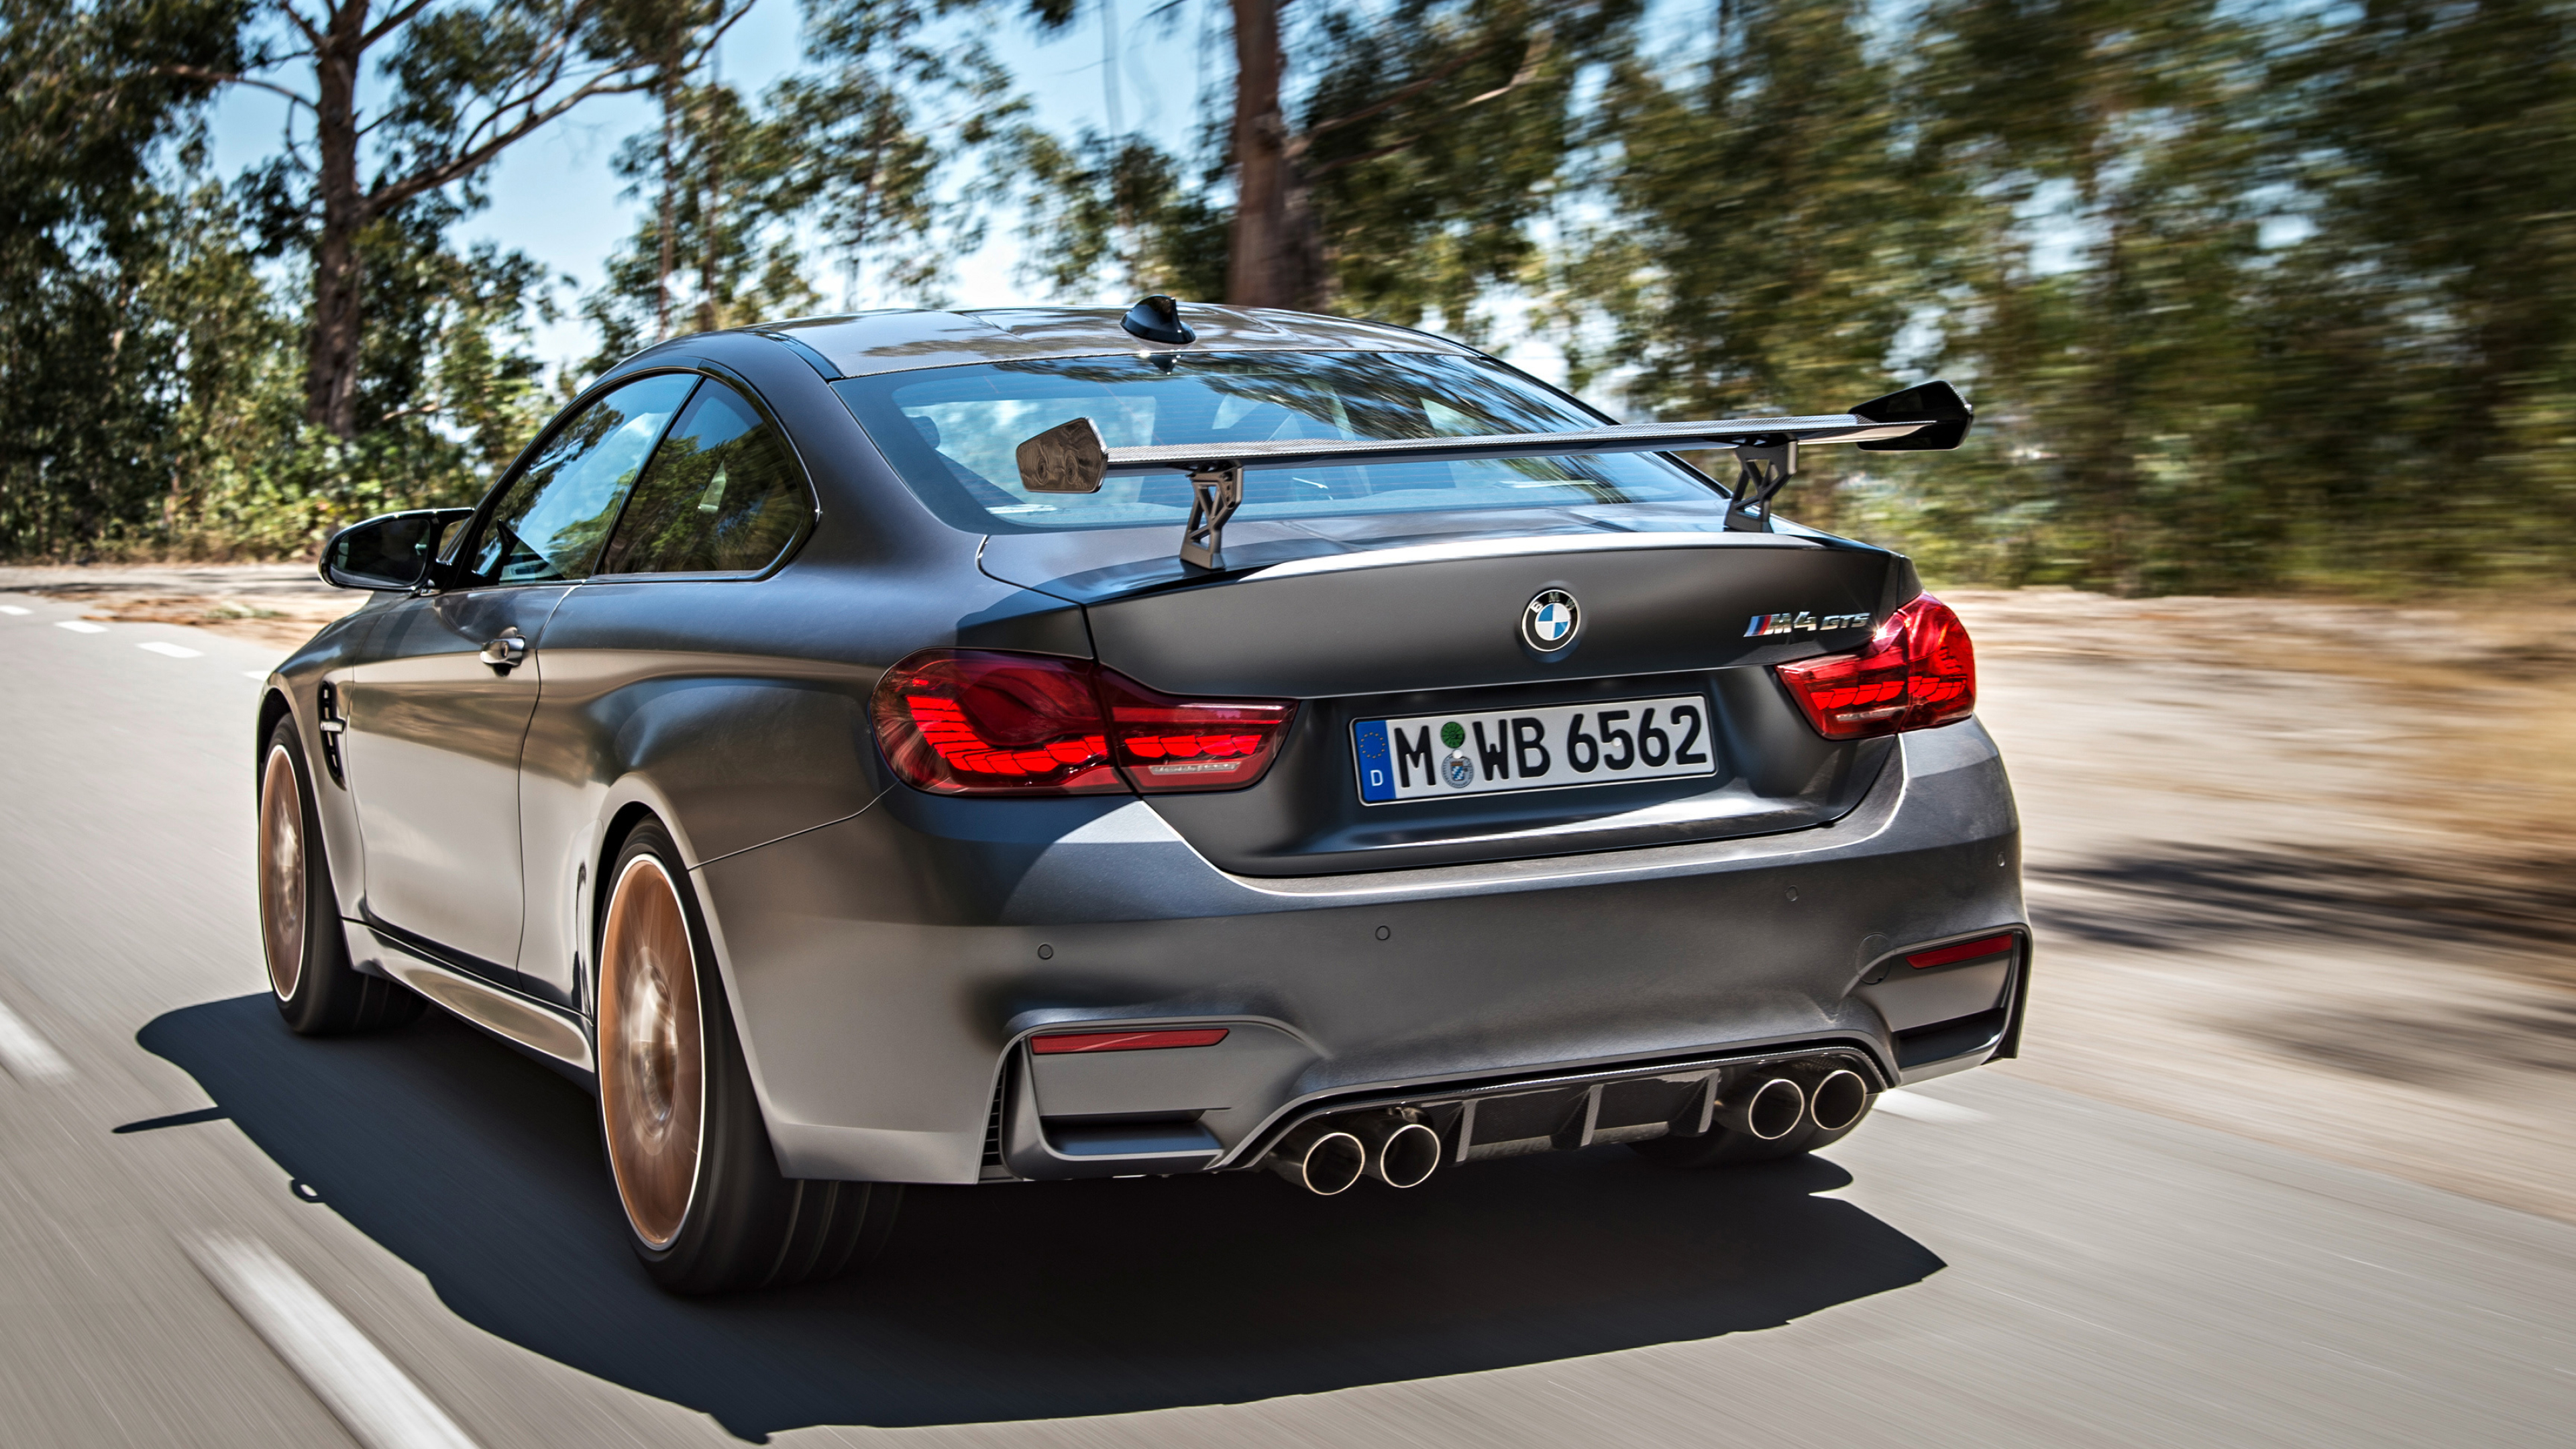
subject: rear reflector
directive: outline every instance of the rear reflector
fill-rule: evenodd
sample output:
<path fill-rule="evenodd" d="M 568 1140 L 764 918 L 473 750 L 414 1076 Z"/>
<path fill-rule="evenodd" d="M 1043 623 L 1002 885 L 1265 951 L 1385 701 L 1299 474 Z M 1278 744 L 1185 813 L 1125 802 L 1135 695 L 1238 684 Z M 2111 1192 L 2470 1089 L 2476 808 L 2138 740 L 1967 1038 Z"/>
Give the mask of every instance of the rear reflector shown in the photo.
<path fill-rule="evenodd" d="M 1252 783 L 1267 769 L 1295 714 L 1295 701 L 1185 698 L 1165 695 L 1087 660 L 996 651 L 931 651 L 909 657 L 890 670 L 875 692 L 872 708 L 879 745 L 896 773 L 915 788 L 947 794 L 1060 794 L 1231 789 Z"/>
<path fill-rule="evenodd" d="M 1910 967 L 1921 969 L 1955 963 L 1961 961 L 2006 954 L 2016 946 L 2016 937 L 2006 934 L 1956 944 L 1907 955 L 1905 959 Z"/>
<path fill-rule="evenodd" d="M 1030 1042 L 1031 1052 L 1043 1055 L 1210 1046 L 1222 1041 L 1230 1033 L 1222 1028 L 1147 1030 L 1119 1032 L 1059 1033 L 1033 1037 Z"/>
<path fill-rule="evenodd" d="M 1925 593 L 1891 615 L 1862 652 L 1777 665 L 1776 674 L 1815 729 L 1827 739 L 1849 740 L 1945 725 L 1970 717 L 1975 707 L 1975 667 L 1969 635 L 1954 613 L 1936 598 Z"/>

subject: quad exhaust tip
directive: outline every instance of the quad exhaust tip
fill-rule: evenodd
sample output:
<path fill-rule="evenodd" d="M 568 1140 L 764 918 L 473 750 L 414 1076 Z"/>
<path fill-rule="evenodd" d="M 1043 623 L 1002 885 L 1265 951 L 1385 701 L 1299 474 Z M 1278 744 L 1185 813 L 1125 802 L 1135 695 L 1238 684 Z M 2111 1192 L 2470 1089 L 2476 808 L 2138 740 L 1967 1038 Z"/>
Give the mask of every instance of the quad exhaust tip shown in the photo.
<path fill-rule="evenodd" d="M 1289 1136 L 1264 1161 L 1271 1170 L 1314 1193 L 1325 1196 L 1340 1194 L 1366 1175 L 1395 1188 L 1411 1188 L 1428 1180 L 1443 1162 L 1444 1148 L 1438 1133 L 1425 1124 L 1391 1113 L 1310 1124 Z"/>
<path fill-rule="evenodd" d="M 1373 1110 L 1309 1122 L 1288 1135 L 1263 1160 L 1263 1166 L 1320 1196 L 1338 1195 L 1368 1176 L 1395 1188 L 1410 1188 L 1428 1181 L 1443 1163 L 1447 1147 L 1438 1131 L 1401 1110 Z M 1806 1084 L 1788 1074 L 1746 1079 L 1716 1107 L 1715 1121 L 1727 1130 L 1767 1142 L 1778 1141 L 1809 1124 L 1828 1133 L 1852 1128 L 1866 1113 L 1875 1095 L 1869 1080 L 1848 1067 L 1834 1067 Z M 1803 1069 L 1810 1073 L 1827 1062 L 1812 1062 Z"/>
<path fill-rule="evenodd" d="M 1360 1138 L 1347 1131 L 1317 1125 L 1295 1132 L 1270 1154 L 1266 1164 L 1276 1173 L 1320 1196 L 1337 1195 L 1354 1185 L 1367 1169 L 1371 1156 Z"/>
<path fill-rule="evenodd" d="M 1809 1091 L 1807 1099 L 1808 1115 L 1824 1131 L 1840 1131 L 1858 1122 L 1867 1109 L 1873 1095 L 1867 1082 L 1853 1070 L 1839 1068 L 1823 1076 Z"/>
<path fill-rule="evenodd" d="M 1428 1180 L 1442 1163 L 1443 1149 L 1439 1134 L 1423 1123 L 1396 1118 L 1378 1118 L 1359 1124 L 1359 1133 L 1368 1150 L 1367 1174 L 1394 1188 L 1411 1188 Z"/>
<path fill-rule="evenodd" d="M 1805 1118 L 1807 1105 L 1806 1094 L 1796 1082 L 1786 1077 L 1770 1077 L 1733 1093 L 1719 1106 L 1718 1119 L 1727 1129 L 1765 1141 L 1778 1140 L 1796 1129 Z"/>

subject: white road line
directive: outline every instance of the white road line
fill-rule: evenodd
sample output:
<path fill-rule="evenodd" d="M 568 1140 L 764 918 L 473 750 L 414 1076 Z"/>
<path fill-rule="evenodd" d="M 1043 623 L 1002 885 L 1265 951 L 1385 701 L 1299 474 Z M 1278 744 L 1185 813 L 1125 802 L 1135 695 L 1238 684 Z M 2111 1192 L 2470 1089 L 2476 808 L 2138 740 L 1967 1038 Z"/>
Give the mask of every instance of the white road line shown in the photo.
<path fill-rule="evenodd" d="M 307 1281 L 265 1245 L 254 1240 L 209 1236 L 183 1243 L 197 1267 L 366 1449 L 475 1449 L 474 1443 L 417 1384 Z"/>
<path fill-rule="evenodd" d="M 93 634 L 108 632 L 104 625 L 81 620 L 57 621 L 57 626 L 76 633 Z"/>
<path fill-rule="evenodd" d="M 177 644 L 160 641 L 152 641 L 139 644 L 137 648 L 173 658 L 195 658 L 202 657 L 202 651 L 193 650 Z"/>
<path fill-rule="evenodd" d="M 0 1004 L 0 1063 L 14 1077 L 27 1083 L 54 1083 L 70 1079 L 75 1074 L 68 1061 L 40 1034 L 4 1004 Z"/>
<path fill-rule="evenodd" d="M 242 671 L 244 677 L 265 683 L 271 675 L 268 671 Z"/>
<path fill-rule="evenodd" d="M 1965 1105 L 1900 1089 L 1882 1093 L 1876 1098 L 1874 1110 L 1913 1120 L 1950 1125 L 1964 1125 L 1990 1120 L 1991 1114 Z"/>
<path fill-rule="evenodd" d="M 32 611 L 24 607 L 12 605 L 0 605 L 0 613 L 12 616 L 28 616 Z"/>

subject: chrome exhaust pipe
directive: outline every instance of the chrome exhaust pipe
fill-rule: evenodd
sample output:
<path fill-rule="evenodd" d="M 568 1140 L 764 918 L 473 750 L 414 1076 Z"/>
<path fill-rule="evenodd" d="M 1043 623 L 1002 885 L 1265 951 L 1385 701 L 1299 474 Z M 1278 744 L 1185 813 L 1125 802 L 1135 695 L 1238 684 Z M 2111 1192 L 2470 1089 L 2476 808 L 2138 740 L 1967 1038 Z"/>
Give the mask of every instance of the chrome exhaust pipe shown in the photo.
<path fill-rule="evenodd" d="M 1769 1142 L 1784 1137 L 1800 1125 L 1806 1111 L 1806 1095 L 1796 1082 L 1785 1077 L 1774 1077 L 1746 1084 L 1731 1092 L 1718 1108 L 1717 1120 L 1730 1130 Z"/>
<path fill-rule="evenodd" d="M 1367 1174 L 1394 1188 L 1409 1188 L 1427 1181 L 1441 1164 L 1444 1151 L 1438 1133 L 1425 1124 L 1390 1115 L 1363 1119 L 1351 1125 L 1367 1149 Z"/>
<path fill-rule="evenodd" d="M 1835 1069 L 1819 1079 L 1807 1093 L 1807 1111 L 1811 1120 L 1824 1131 L 1839 1131 L 1856 1124 L 1867 1110 L 1874 1094 L 1865 1080 L 1857 1073 L 1848 1069 Z"/>
<path fill-rule="evenodd" d="M 1274 1172 L 1318 1195 L 1329 1196 L 1345 1191 L 1359 1181 L 1372 1156 L 1357 1135 L 1316 1122 L 1295 1130 L 1270 1152 L 1264 1163 Z"/>

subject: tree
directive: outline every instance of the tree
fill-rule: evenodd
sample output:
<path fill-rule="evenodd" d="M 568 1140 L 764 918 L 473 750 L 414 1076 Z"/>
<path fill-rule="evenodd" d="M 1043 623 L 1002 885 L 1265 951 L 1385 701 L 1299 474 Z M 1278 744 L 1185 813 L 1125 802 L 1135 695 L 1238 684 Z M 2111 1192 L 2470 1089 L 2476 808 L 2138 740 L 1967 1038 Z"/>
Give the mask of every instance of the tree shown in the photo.
<path fill-rule="evenodd" d="M 1869 52 L 1867 0 L 1732 0 L 1714 14 L 1714 45 L 1692 67 L 1677 71 L 1632 54 L 1612 68 L 1599 110 L 1588 118 L 1609 214 L 1574 237 L 1554 295 L 1577 386 L 1588 385 L 1605 365 L 1620 369 L 1626 397 L 1671 417 L 1830 411 L 1895 387 L 1893 352 L 1900 332 L 1927 302 L 1942 188 L 1907 152 L 1895 65 Z M 1833 474 L 1854 461 L 1822 450 L 1808 458 L 1796 497 L 1803 518 L 1831 518 Z M 1611 330 L 1596 348 L 1583 345 L 1587 323 L 1598 320 Z"/>
<path fill-rule="evenodd" d="M 2576 171 L 2576 10 L 2557 0 L 2368 0 L 2290 26 L 2274 71 L 2275 87 L 2294 102 L 2278 126 L 2280 174 L 2303 195 L 2302 218 L 2314 228 L 2282 270 L 2269 432 L 2331 463 L 2315 481 L 2319 508 L 2332 519 L 2337 545 L 2318 565 L 2358 571 L 2395 564 L 2464 581 L 2528 570 L 2563 576 L 2565 552 L 2576 539 L 2576 461 L 2571 461 L 2570 396 L 2576 396 Z"/>
<path fill-rule="evenodd" d="M 749 6 L 745 0 L 498 0 L 440 5 L 420 0 L 255 0 L 264 34 L 231 68 L 175 62 L 167 72 L 183 79 L 266 90 L 286 98 L 295 111 L 290 146 L 267 169 L 263 185 L 299 233 L 311 261 L 311 309 L 305 375 L 306 417 L 341 440 L 357 436 L 364 342 L 364 261 L 367 231 L 417 199 L 458 184 L 471 187 L 507 149 L 591 98 L 648 89 L 676 69 L 687 70 Z M 372 62 L 389 86 L 388 100 L 372 118 L 362 118 L 358 83 Z M 301 86 L 277 77 L 300 74 Z"/>
<path fill-rule="evenodd" d="M 902 0 L 809 0 L 805 71 L 783 79 L 756 105 L 723 83 L 682 75 L 663 88 L 663 126 L 630 138 L 614 163 L 636 199 L 658 186 L 659 207 L 610 261 L 607 282 L 582 305 L 603 338 L 595 369 L 681 328 L 709 329 L 814 310 L 822 300 L 809 280 L 799 232 L 817 234 L 842 264 L 846 290 L 855 295 L 863 267 L 876 266 L 881 288 L 927 301 L 935 296 L 951 259 L 980 245 L 983 209 L 950 192 L 959 168 L 1011 137 L 1022 104 L 981 44 L 924 35 L 951 8 Z"/>
<path fill-rule="evenodd" d="M 688 84 L 670 91 L 664 126 L 629 138 L 613 163 L 635 200 L 657 195 L 658 203 L 624 245 L 608 259 L 606 283 L 583 301 L 582 312 L 599 330 L 602 346 L 588 366 L 595 373 L 643 346 L 680 331 L 717 329 L 767 317 L 810 313 L 820 306 L 787 225 L 804 204 L 804 190 L 794 174 L 805 162 L 803 140 L 793 129 L 752 111 L 735 90 L 720 83 Z"/>
<path fill-rule="evenodd" d="M 234 368 L 260 348 L 243 345 L 237 301 L 207 283 L 242 259 L 221 225 L 220 199 L 164 187 L 160 165 L 192 143 L 208 84 L 177 72 L 231 64 L 238 8 L 221 0 L 134 0 L 117 4 L 0 0 L 0 210 L 10 221 L 0 232 L 0 412 L 11 421 L 0 433 L 0 552 L 61 555 L 85 550 L 107 534 L 149 525 L 190 457 L 192 439 L 183 422 L 191 384 L 217 391 L 239 380 Z"/>
<path fill-rule="evenodd" d="M 2287 522 L 2275 488 L 2243 467 L 2260 376 L 2250 298 L 2259 284 L 2259 228 L 2278 203 L 2263 187 L 2263 142 L 2275 94 L 2265 85 L 2263 32 L 2245 13 L 2213 0 L 1935 0 L 1913 42 L 1922 60 L 1913 78 L 1924 160 L 1960 190 L 1949 246 L 1961 285 L 1944 318 L 1953 354 L 1973 360 L 1991 424 L 1967 470 L 1983 470 L 1998 515 L 2045 519 L 2044 538 L 2023 543 L 2007 575 L 2137 591 L 2260 577 L 2277 555 Z M 2073 264 L 2041 265 L 2043 247 L 2066 252 Z"/>
<path fill-rule="evenodd" d="M 1060 290 L 1077 290 L 1095 271 L 1071 259 L 1153 259 L 1152 271 L 1178 279 L 1222 275 L 1222 299 L 1237 306 L 1330 307 L 1347 291 L 1370 313 L 1409 323 L 1436 308 L 1450 327 L 1474 330 L 1470 306 L 1485 287 L 1510 283 L 1535 252 L 1528 229 L 1545 211 L 1567 148 L 1575 74 L 1636 11 L 1630 0 L 1402 0 L 1391 8 L 1327 10 L 1305 28 L 1302 56 L 1316 77 L 1302 101 L 1290 100 L 1290 47 L 1274 0 L 1234 0 L 1231 13 L 1238 71 L 1217 102 L 1229 118 L 1210 117 L 1207 164 L 1193 170 L 1138 138 L 1087 136 L 1068 146 L 1048 138 L 1031 146 L 1032 235 L 1047 240 L 1041 273 Z M 1042 25 L 1071 22 L 1071 4 L 1042 0 L 1030 7 Z M 1211 221 L 1221 221 L 1221 252 L 1208 236 Z"/>

